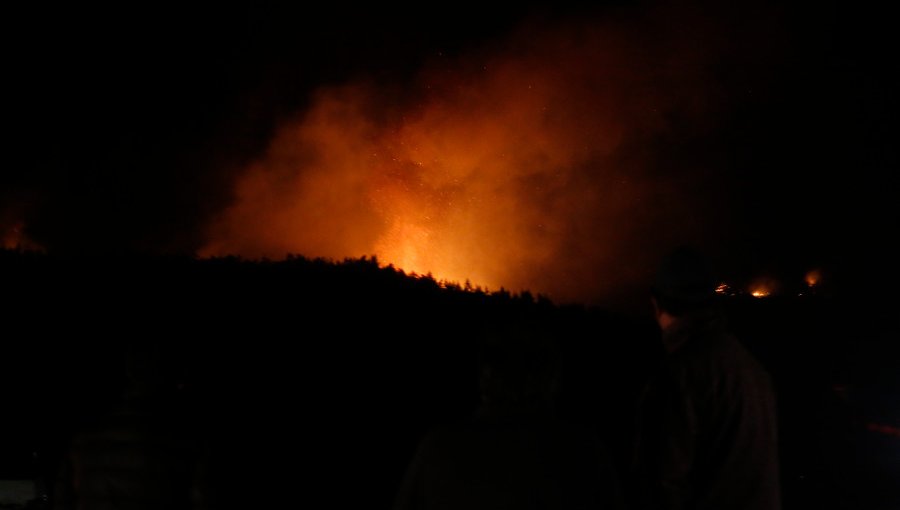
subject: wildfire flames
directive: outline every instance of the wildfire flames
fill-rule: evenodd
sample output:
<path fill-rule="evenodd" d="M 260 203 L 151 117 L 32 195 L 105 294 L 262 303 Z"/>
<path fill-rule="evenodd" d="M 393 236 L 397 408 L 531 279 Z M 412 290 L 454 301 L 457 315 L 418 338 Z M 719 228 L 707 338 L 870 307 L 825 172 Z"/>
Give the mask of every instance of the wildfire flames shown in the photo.
<path fill-rule="evenodd" d="M 769 277 L 759 277 L 749 285 L 748 291 L 750 295 L 756 298 L 765 298 L 777 293 L 779 291 L 780 285 L 776 279 Z"/>
<path fill-rule="evenodd" d="M 209 242 L 198 254 L 280 258 L 289 253 L 337 259 L 370 255 L 407 271 L 458 282 L 468 280 L 488 288 L 530 289 L 560 300 L 591 300 L 598 293 L 635 280 L 655 263 L 659 249 L 673 237 L 703 230 L 699 220 L 673 226 L 668 218 L 699 217 L 700 201 L 676 199 L 681 190 L 676 168 L 661 176 L 647 146 L 670 133 L 669 118 L 705 118 L 711 108 L 702 75 L 707 57 L 698 54 L 696 41 L 683 41 L 680 34 L 651 47 L 622 29 L 569 26 L 544 32 L 526 31 L 491 50 L 450 61 L 438 59 L 425 68 L 412 87 L 398 89 L 371 81 L 324 88 L 315 93 L 307 112 L 281 128 L 266 151 L 236 182 L 234 203 L 208 231 Z"/>

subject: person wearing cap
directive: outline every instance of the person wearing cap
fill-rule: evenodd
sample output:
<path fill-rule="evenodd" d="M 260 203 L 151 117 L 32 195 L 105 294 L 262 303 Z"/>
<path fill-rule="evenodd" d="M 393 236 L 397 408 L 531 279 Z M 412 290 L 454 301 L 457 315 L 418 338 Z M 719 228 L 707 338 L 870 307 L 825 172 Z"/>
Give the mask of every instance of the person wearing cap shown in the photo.
<path fill-rule="evenodd" d="M 680 248 L 664 258 L 653 284 L 652 300 L 666 355 L 661 370 L 649 386 L 643 401 L 633 467 L 637 482 L 636 507 L 662 510 L 683 509 L 778 510 L 780 500 L 775 399 L 770 377 L 761 365 L 728 329 L 716 303 L 715 284 L 709 264 L 700 254 L 688 248 Z"/>

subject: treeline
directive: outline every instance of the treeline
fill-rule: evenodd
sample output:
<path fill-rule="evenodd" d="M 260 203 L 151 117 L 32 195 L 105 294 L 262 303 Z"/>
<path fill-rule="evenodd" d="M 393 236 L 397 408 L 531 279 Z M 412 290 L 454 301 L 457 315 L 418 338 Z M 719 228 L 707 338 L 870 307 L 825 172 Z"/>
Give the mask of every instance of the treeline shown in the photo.
<path fill-rule="evenodd" d="M 146 256 L 74 258 L 16 251 L 0 251 L 0 325 L 5 418 L 0 431 L 0 479 L 22 472 L 37 452 L 44 477 L 51 479 L 72 435 L 121 401 L 126 384 L 123 359 L 135 345 L 156 349 L 179 379 L 193 426 L 213 453 L 220 487 L 229 487 L 235 508 L 315 501 L 324 497 L 334 507 L 387 507 L 418 440 L 431 426 L 460 419 L 473 412 L 479 401 L 476 364 L 479 341 L 511 325 L 525 325 L 557 340 L 564 358 L 564 375 L 559 408 L 567 417 L 596 429 L 607 442 L 621 468 L 626 464 L 637 395 L 662 355 L 649 305 L 645 316 L 626 317 L 583 306 L 559 306 L 539 295 L 440 282 L 427 275 L 410 275 L 368 257 L 333 261 L 292 256 L 283 261 Z M 835 387 L 896 389 L 898 361 L 891 303 L 854 295 L 844 298 L 728 298 L 722 303 L 737 334 L 773 375 L 779 399 L 784 483 L 788 501 L 824 501 L 842 477 L 831 473 L 830 448 L 840 440 L 853 452 L 848 436 L 829 431 L 847 422 L 835 414 Z"/>
<path fill-rule="evenodd" d="M 40 449 L 49 477 L 72 434 L 120 402 L 125 386 L 123 355 L 136 344 L 160 350 L 182 380 L 185 397 L 194 411 L 192 424 L 212 446 L 222 485 L 235 486 L 235 506 L 284 501 L 284 494 L 259 494 L 259 490 L 290 491 L 301 485 L 309 498 L 330 497 L 334 506 L 387 506 L 418 440 L 429 427 L 469 416 L 480 402 L 476 364 L 479 341 L 514 324 L 525 324 L 555 338 L 565 353 L 567 366 L 563 404 L 577 420 L 603 424 L 612 435 L 623 436 L 630 425 L 630 408 L 641 379 L 652 364 L 653 324 L 639 323 L 582 306 L 558 306 L 541 295 L 437 281 L 429 275 L 411 275 L 367 257 L 333 261 L 292 256 L 282 261 L 251 261 L 233 257 L 200 260 L 188 257 L 137 257 L 75 258 L 5 250 L 0 253 L 0 279 L 6 304 L 2 311 L 8 408 L 19 418 L 5 423 L 4 447 L 17 451 L 9 460 Z"/>

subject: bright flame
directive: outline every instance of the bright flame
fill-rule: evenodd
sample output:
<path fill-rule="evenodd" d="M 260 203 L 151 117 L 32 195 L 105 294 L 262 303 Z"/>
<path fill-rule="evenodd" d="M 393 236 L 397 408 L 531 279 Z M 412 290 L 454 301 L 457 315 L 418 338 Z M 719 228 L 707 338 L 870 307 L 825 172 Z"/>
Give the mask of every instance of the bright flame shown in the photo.
<path fill-rule="evenodd" d="M 760 277 L 751 283 L 748 289 L 750 295 L 756 298 L 763 298 L 768 297 L 776 293 L 780 285 L 776 279 L 769 277 Z"/>
<path fill-rule="evenodd" d="M 700 200 L 671 200 L 681 185 L 669 159 L 664 173 L 653 171 L 654 160 L 643 145 L 669 136 L 686 136 L 683 119 L 705 118 L 715 95 L 706 93 L 705 56 L 694 41 L 682 41 L 683 32 L 656 36 L 667 41 L 648 50 L 641 32 L 584 25 L 525 31 L 507 42 L 502 51 L 471 55 L 463 62 L 442 62 L 423 71 L 413 90 L 391 95 L 367 82 L 319 90 L 309 108 L 298 120 L 282 127 L 264 155 L 238 179 L 234 203 L 209 230 L 209 242 L 197 253 L 202 256 L 227 255 L 279 258 L 291 253 L 336 259 L 372 255 L 407 272 L 432 273 L 437 280 L 470 281 L 489 288 L 528 289 L 558 300 L 590 300 L 638 280 L 657 264 L 656 255 L 676 235 L 666 217 L 708 217 L 686 209 L 700 207 Z M 679 119 L 678 130 L 668 124 L 672 118 Z"/>
<path fill-rule="evenodd" d="M 730 287 L 725 283 L 720 283 L 714 291 L 720 294 L 725 294 L 729 292 L 730 291 Z"/>

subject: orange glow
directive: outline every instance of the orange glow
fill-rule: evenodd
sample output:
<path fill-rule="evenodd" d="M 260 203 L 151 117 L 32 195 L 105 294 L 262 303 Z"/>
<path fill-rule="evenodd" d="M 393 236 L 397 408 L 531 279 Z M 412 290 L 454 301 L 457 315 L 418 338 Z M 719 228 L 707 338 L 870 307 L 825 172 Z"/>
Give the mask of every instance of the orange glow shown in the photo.
<path fill-rule="evenodd" d="M 459 61 L 431 63 L 400 99 L 368 81 L 318 90 L 305 113 L 280 128 L 266 151 L 236 182 L 234 202 L 208 229 L 208 243 L 197 253 L 201 256 L 236 255 L 279 259 L 290 253 L 337 259 L 372 255 L 403 270 L 454 282 L 469 281 L 490 289 L 531 290 L 561 301 L 588 301 L 636 281 L 657 264 L 658 247 L 670 244 L 664 236 L 646 236 L 647 231 L 672 234 L 668 218 L 706 216 L 691 213 L 698 200 L 657 200 L 679 192 L 678 176 L 653 171 L 653 162 L 640 145 L 671 129 L 667 119 L 705 115 L 710 106 L 702 71 L 703 55 L 682 56 L 677 38 L 650 51 L 639 38 L 620 28 L 599 30 L 588 25 L 560 27 L 542 32 L 531 29 L 511 38 L 502 48 L 469 55 Z"/>
<path fill-rule="evenodd" d="M 820 283 L 821 279 L 821 272 L 818 270 L 811 270 L 806 274 L 805 279 L 806 282 L 809 287 L 815 287 Z"/>
<path fill-rule="evenodd" d="M 2 243 L 0 243 L 0 247 L 4 249 L 17 249 L 20 243 L 18 237 L 19 237 L 15 231 L 10 230 L 4 233 L 2 237 Z"/>
<path fill-rule="evenodd" d="M 753 281 L 748 288 L 750 295 L 756 298 L 763 298 L 768 297 L 776 293 L 780 286 L 779 282 L 775 279 L 770 277 L 760 277 Z"/>

